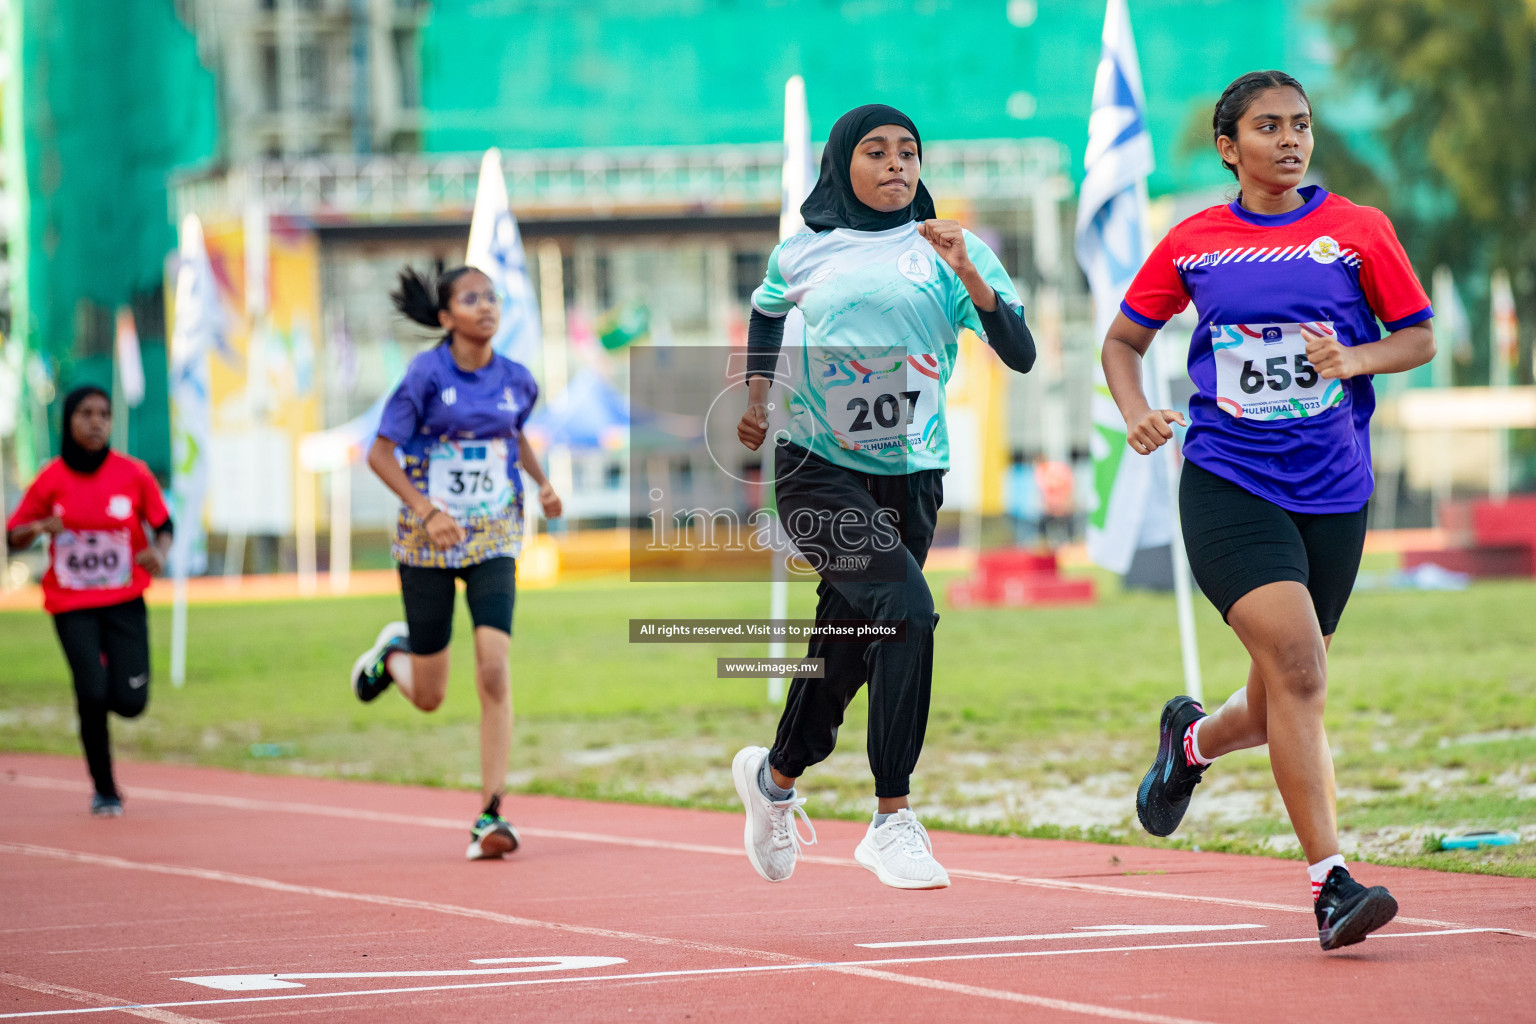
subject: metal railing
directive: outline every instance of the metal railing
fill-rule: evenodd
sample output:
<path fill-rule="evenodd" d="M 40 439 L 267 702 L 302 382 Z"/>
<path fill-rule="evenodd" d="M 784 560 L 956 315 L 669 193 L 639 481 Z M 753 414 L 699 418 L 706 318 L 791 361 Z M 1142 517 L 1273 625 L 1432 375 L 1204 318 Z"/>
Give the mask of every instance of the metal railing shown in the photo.
<path fill-rule="evenodd" d="M 783 149 L 777 144 L 503 152 L 503 166 L 514 212 L 525 218 L 676 213 L 777 212 Z M 407 222 L 467 217 L 472 208 L 480 161 L 478 153 L 435 155 L 328 156 L 256 161 L 228 170 L 183 175 L 172 182 L 176 214 L 234 214 L 257 200 L 272 214 L 301 216 L 320 223 Z M 1036 188 L 1067 173 L 1067 148 L 1051 139 L 938 142 L 929 147 L 922 175 L 937 195 L 962 200 L 1023 200 Z"/>

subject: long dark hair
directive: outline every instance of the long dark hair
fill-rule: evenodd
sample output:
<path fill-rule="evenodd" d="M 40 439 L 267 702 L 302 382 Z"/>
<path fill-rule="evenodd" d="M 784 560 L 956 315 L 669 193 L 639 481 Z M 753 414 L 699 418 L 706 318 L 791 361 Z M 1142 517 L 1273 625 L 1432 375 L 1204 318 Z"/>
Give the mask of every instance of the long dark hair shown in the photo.
<path fill-rule="evenodd" d="M 450 270 L 424 274 L 409 266 L 404 266 L 398 276 L 398 287 L 390 296 L 396 309 L 404 316 L 414 322 L 436 329 L 442 328 L 438 313 L 448 308 L 453 294 L 453 286 L 458 279 L 469 272 L 483 273 L 475 268 L 461 266 Z"/>
<path fill-rule="evenodd" d="M 1292 88 L 1299 93 L 1310 111 L 1311 105 L 1304 88 L 1295 78 L 1279 70 L 1254 71 L 1242 75 L 1227 86 L 1217 103 L 1213 115 L 1213 141 L 1224 136 L 1236 141 L 1239 123 L 1256 96 L 1267 89 L 1276 88 Z M 1236 166 L 1223 159 L 1223 166 L 1237 178 Z"/>

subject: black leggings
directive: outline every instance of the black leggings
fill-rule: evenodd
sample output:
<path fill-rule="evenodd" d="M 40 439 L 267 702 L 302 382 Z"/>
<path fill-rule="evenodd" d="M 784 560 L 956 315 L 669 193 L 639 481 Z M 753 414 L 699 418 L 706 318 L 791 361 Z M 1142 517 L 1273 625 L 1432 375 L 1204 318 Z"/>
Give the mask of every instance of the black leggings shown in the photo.
<path fill-rule="evenodd" d="M 904 641 L 809 642 L 807 658 L 825 658 L 824 679 L 793 679 L 768 763 L 792 778 L 831 755 L 846 708 L 866 681 L 870 684 L 867 750 L 878 798 L 907 796 L 925 736 L 932 682 L 933 634 L 938 618 L 922 568 L 932 540 L 942 496 L 942 470 L 925 470 L 903 475 L 869 475 L 836 466 L 793 444 L 780 444 L 776 460 L 776 495 L 779 513 L 798 549 L 820 572 L 816 620 L 905 621 Z"/>
<path fill-rule="evenodd" d="M 149 697 L 149 652 L 146 608 L 141 596 L 120 604 L 59 613 L 54 616 L 55 627 L 72 674 L 80 723 L 80 734 L 88 766 L 97 794 L 106 797 L 118 797 L 113 776 L 108 725 L 108 711 L 130 719 L 144 713 Z"/>

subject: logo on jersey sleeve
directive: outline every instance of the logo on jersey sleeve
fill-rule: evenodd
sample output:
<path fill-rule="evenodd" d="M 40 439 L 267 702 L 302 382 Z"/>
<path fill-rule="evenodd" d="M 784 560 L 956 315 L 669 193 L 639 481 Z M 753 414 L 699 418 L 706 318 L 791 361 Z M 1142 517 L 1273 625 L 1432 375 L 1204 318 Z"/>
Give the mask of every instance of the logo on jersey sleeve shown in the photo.
<path fill-rule="evenodd" d="M 1342 255 L 1340 245 L 1330 236 L 1325 235 L 1317 238 L 1307 247 L 1307 253 L 1310 258 L 1319 263 L 1325 265 L 1335 263 Z"/>
<path fill-rule="evenodd" d="M 132 501 L 128 495 L 117 494 L 112 496 L 109 500 L 107 508 L 108 515 L 114 519 L 125 520 L 132 516 Z"/>
<path fill-rule="evenodd" d="M 907 250 L 897 257 L 897 268 L 900 273 L 909 280 L 919 284 L 925 283 L 932 277 L 933 269 L 929 257 L 919 249 L 915 247 Z"/>

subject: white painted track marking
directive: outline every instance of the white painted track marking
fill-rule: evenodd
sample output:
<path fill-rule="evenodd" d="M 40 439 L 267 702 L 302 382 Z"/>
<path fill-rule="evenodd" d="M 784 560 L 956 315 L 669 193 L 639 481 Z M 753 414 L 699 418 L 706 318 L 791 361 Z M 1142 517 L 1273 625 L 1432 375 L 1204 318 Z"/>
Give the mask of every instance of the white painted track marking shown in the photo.
<path fill-rule="evenodd" d="M 1094 939 L 1119 936 L 1196 933 L 1237 930 L 1260 929 L 1263 925 L 1241 923 L 1212 925 L 1107 925 L 1079 926 L 1074 931 L 1025 935 L 1016 935 L 861 943 L 854 944 L 861 948 L 879 949 L 939 946 L 1069 939 Z"/>
<path fill-rule="evenodd" d="M 608 967 L 627 962 L 624 958 L 596 956 L 556 956 L 483 959 L 469 961 L 473 963 L 516 963 L 522 966 L 500 968 L 316 973 L 288 973 L 179 977 L 174 980 L 225 991 L 246 991 L 264 989 L 304 988 L 303 980 L 342 979 L 366 979 L 486 976 L 560 970 L 578 970 Z"/>
<path fill-rule="evenodd" d="M 1089 949 L 1011 951 L 839 962 L 831 961 L 652 971 L 605 975 L 585 975 L 352 991 L 303 993 L 194 1000 L 106 1007 L 10 1013 L 0 1013 L 0 1020 L 115 1011 L 123 1009 L 178 1008 L 281 1001 L 615 981 L 626 982 L 657 979 L 761 974 L 773 972 L 824 970 L 1040 1006 L 1111 1019 L 1154 1024 L 1203 1024 L 1189 1019 L 1073 1002 L 904 975 L 875 968 L 961 961 L 1001 960 L 1036 957 L 1187 949 L 1316 943 L 1315 937 L 1102 947 Z M 1374 934 L 1370 940 L 1432 938 L 1468 934 L 1500 934 L 1499 929 L 1471 928 L 1438 931 Z"/>

